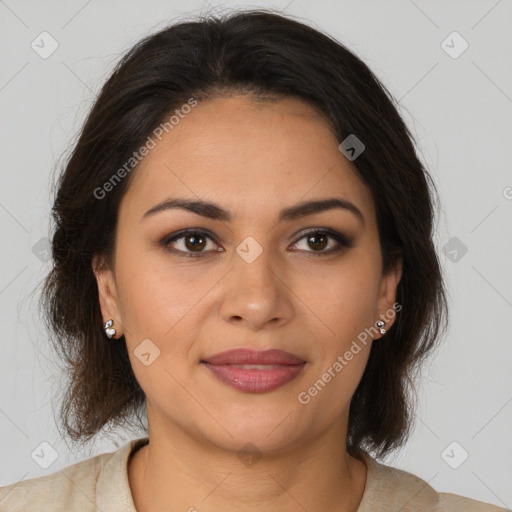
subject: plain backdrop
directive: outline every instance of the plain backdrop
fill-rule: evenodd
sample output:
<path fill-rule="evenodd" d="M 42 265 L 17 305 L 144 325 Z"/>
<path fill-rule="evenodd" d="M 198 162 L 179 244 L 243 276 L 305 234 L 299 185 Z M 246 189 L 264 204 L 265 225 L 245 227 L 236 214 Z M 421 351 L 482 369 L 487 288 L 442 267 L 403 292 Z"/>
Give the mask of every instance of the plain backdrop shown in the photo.
<path fill-rule="evenodd" d="M 91 0 L 46 1 L 0 0 L 1 65 L 0 70 L 1 148 L 0 223 L 1 228 L 0 275 L 1 352 L 0 363 L 0 486 L 51 473 L 88 456 L 113 450 L 141 433 L 117 432 L 113 439 L 100 439 L 91 453 L 71 451 L 57 432 L 54 393 L 59 390 L 60 380 L 37 308 L 38 285 L 50 268 L 47 245 L 52 182 L 58 159 L 69 149 L 93 99 L 121 55 L 136 41 L 169 23 L 203 13 L 224 13 L 236 8 L 269 7 L 297 17 L 343 42 L 365 61 L 400 102 L 401 112 L 418 143 L 418 153 L 436 182 L 442 203 L 436 240 L 446 277 L 450 302 L 450 327 L 442 346 L 424 372 L 419 388 L 419 408 L 414 430 L 407 447 L 381 462 L 415 473 L 439 491 L 449 492 L 512 508 L 512 335 L 512 174 L 511 170 L 512 72 L 512 4 L 511 0 L 451 1 L 399 0 L 387 1 L 338 1 L 212 2 L 164 0 L 126 0 L 122 2 Z M 56 458 L 50 467 L 42 468 L 31 454 L 46 442 L 55 450 Z M 47 57 L 33 48 L 44 37 L 46 51 L 59 46 Z"/>

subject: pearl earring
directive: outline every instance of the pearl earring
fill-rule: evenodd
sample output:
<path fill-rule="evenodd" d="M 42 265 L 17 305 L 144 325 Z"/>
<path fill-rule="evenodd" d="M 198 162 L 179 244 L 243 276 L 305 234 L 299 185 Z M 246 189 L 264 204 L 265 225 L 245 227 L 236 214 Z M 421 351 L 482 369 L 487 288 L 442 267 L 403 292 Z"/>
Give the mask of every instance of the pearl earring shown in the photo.
<path fill-rule="evenodd" d="M 381 320 L 377 321 L 376 325 L 379 329 L 381 334 L 385 334 L 387 332 L 384 328 L 385 323 Z"/>
<path fill-rule="evenodd" d="M 111 328 L 113 324 L 113 320 L 111 319 L 105 323 L 104 328 L 106 334 L 109 339 L 112 339 L 114 335 L 115 337 L 116 331 L 116 329 L 112 328 Z"/>

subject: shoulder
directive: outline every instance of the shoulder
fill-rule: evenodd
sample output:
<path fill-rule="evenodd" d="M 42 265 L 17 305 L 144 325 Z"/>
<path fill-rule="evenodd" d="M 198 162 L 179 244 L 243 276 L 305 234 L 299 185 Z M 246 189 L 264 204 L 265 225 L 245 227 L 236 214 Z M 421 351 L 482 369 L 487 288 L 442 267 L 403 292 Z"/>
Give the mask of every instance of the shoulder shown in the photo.
<path fill-rule="evenodd" d="M 365 459 L 368 469 L 367 480 L 363 498 L 357 512 L 372 512 L 394 510 L 399 510 L 403 512 L 458 512 L 462 510 L 466 512 L 504 512 L 508 510 L 497 506 L 450 493 L 436 491 L 428 482 L 409 472 L 380 463 L 370 455 L 365 455 Z"/>
<path fill-rule="evenodd" d="M 27 479 L 4 487 L 0 487 L 0 512 L 15 512 L 25 510 L 29 511 L 34 510 L 74 510 L 79 508 L 84 511 L 90 509 L 90 499 L 94 502 L 96 493 L 95 484 L 99 472 L 111 454 L 102 454 L 71 465 L 51 474 L 40 477 Z"/>
<path fill-rule="evenodd" d="M 122 501 L 128 500 L 132 495 L 126 496 L 126 492 L 129 488 L 125 471 L 127 459 L 133 447 L 139 440 L 134 440 L 124 445 L 116 451 L 95 456 L 71 465 L 49 475 L 25 480 L 5 486 L 0 487 L 0 512 L 39 512 L 43 510 L 50 512 L 66 510 L 78 510 L 85 512 L 109 509 L 99 506 L 106 500 L 110 501 L 112 497 L 112 487 L 119 490 L 118 498 Z"/>
<path fill-rule="evenodd" d="M 510 509 L 506 509 L 498 506 L 461 496 L 449 493 L 441 492 L 443 493 L 438 493 L 440 498 L 439 511 L 449 511 L 464 510 L 470 512 L 511 512 Z"/>

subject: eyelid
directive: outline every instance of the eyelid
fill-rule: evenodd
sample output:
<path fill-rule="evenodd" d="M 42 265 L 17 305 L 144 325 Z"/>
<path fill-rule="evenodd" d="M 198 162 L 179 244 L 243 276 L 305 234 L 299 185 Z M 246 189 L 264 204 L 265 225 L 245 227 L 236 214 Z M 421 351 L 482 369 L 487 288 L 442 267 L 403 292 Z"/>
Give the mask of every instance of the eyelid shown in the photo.
<path fill-rule="evenodd" d="M 348 236 L 342 232 L 329 228 L 315 227 L 306 228 L 298 232 L 294 237 L 298 237 L 295 243 L 301 239 L 305 236 L 312 233 L 320 233 L 328 235 L 336 239 L 339 238 L 342 242 L 347 244 L 347 246 L 351 246 L 353 241 L 353 237 Z"/>
<path fill-rule="evenodd" d="M 169 248 L 170 243 L 185 237 L 190 234 L 206 235 L 206 237 L 211 239 L 215 244 L 219 245 L 218 238 L 209 230 L 205 228 L 186 228 L 173 233 L 164 237 L 160 240 L 160 244 L 163 246 L 165 250 L 174 254 L 183 255 L 186 257 L 203 257 L 213 251 L 199 252 L 197 253 Z"/>
<path fill-rule="evenodd" d="M 308 235 L 318 233 L 324 234 L 336 241 L 337 247 L 324 251 L 304 251 L 307 253 L 320 256 L 337 252 L 344 248 L 353 248 L 354 238 L 336 230 L 330 228 L 314 227 L 310 227 L 302 230 L 294 235 L 295 240 L 292 245 L 296 244 Z M 185 237 L 189 234 L 194 234 L 205 235 L 219 246 L 218 238 L 209 229 L 198 227 L 196 228 L 187 228 L 165 236 L 160 243 L 165 249 L 174 254 L 182 255 L 186 257 L 203 257 L 214 252 L 223 252 L 221 251 L 206 251 L 194 253 L 195 252 L 178 250 L 169 248 L 170 243 Z"/>
<path fill-rule="evenodd" d="M 324 251 L 314 251 L 312 250 L 304 252 L 314 256 L 326 256 L 337 253 L 344 249 L 352 248 L 354 245 L 354 238 L 336 230 L 330 228 L 314 227 L 312 228 L 308 228 L 298 233 L 296 241 L 291 245 L 295 245 L 308 235 L 320 233 L 321 234 L 326 235 L 336 242 L 337 246 Z"/>

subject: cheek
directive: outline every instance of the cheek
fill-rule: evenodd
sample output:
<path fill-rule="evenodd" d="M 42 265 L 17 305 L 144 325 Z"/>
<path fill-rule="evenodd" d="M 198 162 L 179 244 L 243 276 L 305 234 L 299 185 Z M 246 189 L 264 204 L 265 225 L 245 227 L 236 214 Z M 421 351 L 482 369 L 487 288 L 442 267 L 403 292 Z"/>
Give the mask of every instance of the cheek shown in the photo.
<path fill-rule="evenodd" d="M 314 352 L 317 363 L 314 368 L 313 376 L 303 391 L 310 401 L 309 406 L 328 422 L 333 421 L 348 404 L 360 381 L 368 361 L 372 340 L 371 329 L 378 319 L 375 315 L 377 302 L 378 276 L 372 271 L 370 263 L 363 260 L 357 264 L 332 273 L 330 278 L 321 280 L 322 289 L 316 288 L 310 296 L 310 304 L 316 304 L 311 308 L 320 320 L 312 319 L 319 328 L 314 330 L 315 335 L 313 341 L 315 348 Z"/>
<path fill-rule="evenodd" d="M 138 241 L 125 242 L 120 238 L 116 263 L 116 278 L 118 285 L 121 313 L 126 329 L 137 338 L 154 337 L 163 341 L 163 337 L 170 336 L 174 325 L 188 313 L 211 286 L 197 275 L 192 266 L 178 264 L 161 250 L 154 247 L 147 247 L 148 242 Z"/>
<path fill-rule="evenodd" d="M 322 326 L 322 331 L 339 345 L 348 342 L 366 328 L 370 327 L 377 321 L 376 312 L 380 282 L 378 271 L 378 264 L 372 256 L 368 257 L 360 252 L 338 266 L 334 266 L 324 272 L 316 274 L 312 277 L 302 277 L 300 286 L 302 290 L 297 293 L 309 310 L 319 319 Z"/>
<path fill-rule="evenodd" d="M 139 383 L 148 397 L 153 397 L 161 388 L 176 394 L 182 392 L 178 383 L 185 379 L 195 360 L 190 350 L 197 336 L 197 327 L 200 323 L 194 322 L 195 306 L 204 290 L 193 282 L 187 283 L 183 272 L 179 273 L 170 266 L 166 268 L 160 264 L 151 264 L 148 256 L 138 258 L 133 255 L 129 258 L 120 258 L 117 273 L 120 294 L 122 298 L 121 313 L 126 332 L 125 337 L 132 368 Z"/>

